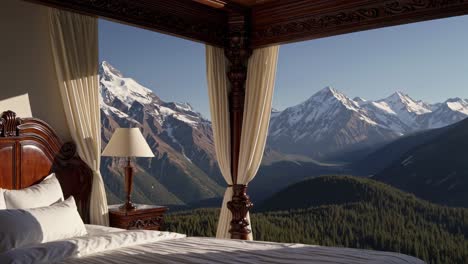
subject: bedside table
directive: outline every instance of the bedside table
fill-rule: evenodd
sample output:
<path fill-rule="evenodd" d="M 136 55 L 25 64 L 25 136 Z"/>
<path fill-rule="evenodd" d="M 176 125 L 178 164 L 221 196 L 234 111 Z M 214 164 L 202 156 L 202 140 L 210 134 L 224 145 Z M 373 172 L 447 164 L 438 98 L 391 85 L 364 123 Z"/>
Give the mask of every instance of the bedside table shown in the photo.
<path fill-rule="evenodd" d="M 109 205 L 109 216 L 110 226 L 125 229 L 131 230 L 135 229 L 156 230 L 160 230 L 164 222 L 164 214 L 168 209 L 167 207 L 161 206 L 146 205 L 140 204 L 135 204 L 137 209 L 128 211 L 119 209 L 121 204 L 116 205 Z"/>

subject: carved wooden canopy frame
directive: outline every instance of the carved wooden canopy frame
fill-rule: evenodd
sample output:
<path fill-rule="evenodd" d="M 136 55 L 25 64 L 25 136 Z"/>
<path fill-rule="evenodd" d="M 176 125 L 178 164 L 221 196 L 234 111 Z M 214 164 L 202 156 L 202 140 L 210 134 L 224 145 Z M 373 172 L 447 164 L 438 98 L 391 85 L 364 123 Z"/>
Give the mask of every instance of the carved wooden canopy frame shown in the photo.
<path fill-rule="evenodd" d="M 78 210 L 84 222 L 89 224 L 89 206 L 93 173 L 91 169 L 78 157 L 75 144 L 72 142 L 63 143 L 52 128 L 48 124 L 41 120 L 34 118 L 18 118 L 14 112 L 10 111 L 5 111 L 0 116 L 0 188 L 7 189 L 22 189 L 38 183 L 51 173 L 55 173 L 61 185 L 65 199 L 73 195 L 77 204 Z"/>
<path fill-rule="evenodd" d="M 321 38 L 346 33 L 446 17 L 468 14 L 468 0 L 275 0 L 261 1 L 257 4 L 240 5 L 244 1 L 224 0 L 25 0 L 89 15 L 98 16 L 144 28 L 221 47 L 225 46 L 226 40 L 229 36 L 229 17 L 234 13 L 241 13 L 249 22 L 247 33 L 250 48 L 256 48 L 264 46 L 294 42 L 303 40 Z"/>
<path fill-rule="evenodd" d="M 256 2 L 254 1 L 226 0 L 24 0 L 89 15 L 97 16 L 172 35 L 224 48 L 226 57 L 231 62 L 227 73 L 231 86 L 229 100 L 231 135 L 231 162 L 233 182 L 237 183 L 237 165 L 239 160 L 240 138 L 244 111 L 245 85 L 248 59 L 253 49 L 266 46 L 320 38 L 341 34 L 446 17 L 468 14 L 468 0 L 263 0 L 256 4 L 238 4 Z M 233 188 L 234 194 L 228 206 L 233 215 L 230 232 L 233 238 L 246 239 L 251 231 L 247 228 L 248 224 L 246 214 L 253 205 L 246 193 L 247 186 L 234 184 Z"/>

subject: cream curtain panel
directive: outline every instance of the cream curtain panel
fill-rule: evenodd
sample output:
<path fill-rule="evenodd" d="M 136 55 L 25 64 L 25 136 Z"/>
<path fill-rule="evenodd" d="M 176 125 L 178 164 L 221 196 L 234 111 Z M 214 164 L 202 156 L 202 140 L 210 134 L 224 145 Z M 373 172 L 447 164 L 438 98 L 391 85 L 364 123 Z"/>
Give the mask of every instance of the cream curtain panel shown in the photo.
<path fill-rule="evenodd" d="M 55 9 L 49 9 L 49 16 L 50 40 L 58 82 L 69 129 L 73 140 L 77 145 L 79 155 L 93 170 L 93 180 L 90 207 L 90 220 L 92 224 L 109 226 L 107 200 L 103 181 L 99 171 L 101 154 L 101 133 L 98 72 L 98 30 L 97 19 L 92 17 Z"/>
<path fill-rule="evenodd" d="M 246 84 L 246 96 L 244 108 L 244 115 L 241 139 L 240 155 L 238 171 L 238 184 L 248 184 L 255 176 L 261 163 L 266 142 L 271 112 L 271 106 L 275 80 L 279 46 L 273 46 L 254 50 L 249 60 Z M 227 63 L 222 49 L 207 46 L 206 51 L 208 88 L 210 100 L 210 107 L 216 154 L 222 173 L 228 184 L 232 184 L 230 172 L 230 148 L 228 100 L 228 84 L 226 75 Z M 232 194 L 232 188 L 227 188 L 223 201 L 217 232 L 217 238 L 230 238 L 229 229 L 232 216 L 227 207 L 227 202 L 231 200 Z M 252 232 L 248 238 L 252 241 Z M 248 214 L 249 223 L 250 218 Z"/>
<path fill-rule="evenodd" d="M 255 176 L 261 163 L 267 138 L 270 118 L 273 93 L 275 81 L 279 46 L 273 46 L 254 50 L 252 55 L 248 63 L 244 108 L 244 113 L 241 137 L 240 151 L 238 169 L 238 184 L 242 184 L 247 185 Z M 251 232 L 248 239 L 253 240 Z M 247 217 L 250 224 L 250 217 L 248 213 Z"/>
<path fill-rule="evenodd" d="M 227 70 L 227 63 L 223 49 L 206 45 L 206 64 L 208 88 L 212 126 L 216 154 L 219 167 L 222 174 L 228 185 L 232 185 L 230 151 L 231 153 L 230 138 L 230 134 L 228 92 L 228 83 L 226 74 Z M 216 238 L 230 238 L 229 229 L 230 228 L 231 214 L 227 207 L 227 202 L 231 200 L 233 193 L 232 187 L 228 187 L 225 192 L 221 209 L 220 217 L 218 222 Z"/>

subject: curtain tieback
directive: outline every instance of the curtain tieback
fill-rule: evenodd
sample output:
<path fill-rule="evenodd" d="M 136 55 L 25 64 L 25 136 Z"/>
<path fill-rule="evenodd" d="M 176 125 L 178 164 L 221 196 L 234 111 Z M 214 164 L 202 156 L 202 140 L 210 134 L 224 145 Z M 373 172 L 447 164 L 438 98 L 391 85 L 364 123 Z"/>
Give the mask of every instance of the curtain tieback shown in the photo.
<path fill-rule="evenodd" d="M 240 188 L 245 188 L 248 186 L 245 184 L 230 184 L 226 186 L 228 187 L 226 188 L 231 188 L 235 187 Z"/>

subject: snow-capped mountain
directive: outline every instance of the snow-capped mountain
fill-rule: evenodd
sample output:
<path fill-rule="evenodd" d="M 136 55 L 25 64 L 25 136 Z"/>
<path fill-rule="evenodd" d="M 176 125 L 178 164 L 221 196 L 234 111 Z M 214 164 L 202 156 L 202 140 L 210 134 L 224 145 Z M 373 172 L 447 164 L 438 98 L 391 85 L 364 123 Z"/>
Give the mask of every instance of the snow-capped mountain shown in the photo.
<path fill-rule="evenodd" d="M 449 124 L 457 122 L 467 117 L 468 115 L 468 100 L 459 98 L 451 98 L 443 103 L 439 103 L 432 106 L 432 110 L 431 114 L 425 115 L 421 117 L 419 121 L 422 125 L 422 128 L 437 128 L 446 126 Z"/>
<path fill-rule="evenodd" d="M 126 78 L 116 69 L 105 61 L 101 63 L 100 74 L 101 109 L 107 114 L 112 114 L 124 117 L 128 117 L 128 113 L 133 114 L 133 121 L 137 121 L 141 123 L 141 118 L 137 117 L 139 109 L 143 107 L 149 115 L 155 118 L 159 124 L 167 127 L 171 125 L 167 120 L 174 118 L 190 126 L 194 127 L 205 124 L 209 125 L 209 121 L 203 118 L 199 113 L 195 112 L 189 103 L 169 102 L 164 102 L 149 89 L 141 85 L 131 78 Z"/>
<path fill-rule="evenodd" d="M 429 105 L 421 101 L 416 101 L 407 95 L 401 92 L 397 92 L 386 98 L 373 102 L 365 106 L 370 114 L 375 114 L 378 123 L 382 123 L 391 129 L 401 133 L 405 133 L 414 129 L 420 129 L 417 123 L 416 119 L 420 116 L 431 112 Z"/>
<path fill-rule="evenodd" d="M 386 115 L 387 118 L 390 118 L 395 121 L 387 126 L 403 134 L 407 134 L 412 132 L 443 127 L 454 123 L 460 121 L 468 116 L 468 101 L 463 99 L 457 98 L 449 99 L 443 103 L 430 104 L 419 100 L 418 102 L 407 95 L 400 92 L 398 92 L 386 98 L 372 103 L 372 105 L 379 106 L 378 109 L 381 110 L 381 114 Z M 364 107 L 367 108 L 369 114 L 375 114 L 374 109 L 369 109 L 369 103 Z M 385 123 L 386 119 L 379 119 L 377 123 Z M 391 118 L 396 117 L 397 119 Z"/>
<path fill-rule="evenodd" d="M 269 145 L 275 149 L 289 153 L 302 154 L 316 158 L 323 158 L 330 154 L 357 146 L 364 147 L 389 141 L 398 137 L 398 133 L 374 121 L 364 108 L 361 107 L 358 102 L 350 99 L 346 96 L 335 89 L 330 87 L 326 87 L 301 104 L 286 109 L 272 118 L 270 124 Z"/>
<path fill-rule="evenodd" d="M 186 204 L 195 201 L 219 196 L 222 191 L 220 184 L 222 180 L 216 162 L 210 122 L 192 108 L 189 103 L 166 102 L 157 96 L 149 89 L 143 86 L 131 78 L 127 78 L 118 70 L 105 61 L 100 64 L 100 83 L 102 131 L 103 145 L 107 143 L 116 127 L 138 127 L 142 129 L 143 134 L 154 153 L 156 157 L 152 159 L 137 159 L 139 172 L 135 180 L 135 198 L 137 202 L 158 202 L 164 204 Z M 104 178 L 112 177 L 112 180 L 105 180 L 108 190 L 118 198 L 122 198 L 122 177 L 117 176 L 121 173 L 122 166 L 115 164 L 116 160 L 108 158 L 103 160 L 102 169 Z M 153 192 L 157 192 L 157 198 L 153 197 Z"/>
<path fill-rule="evenodd" d="M 270 127 L 269 143 L 272 148 L 296 154 L 304 154 L 316 158 L 322 158 L 342 152 L 359 149 L 364 149 L 377 146 L 403 135 L 423 130 L 437 128 L 449 125 L 468 117 L 468 101 L 458 98 L 450 99 L 445 102 L 431 105 L 422 101 L 417 101 L 402 92 L 397 92 L 386 98 L 374 101 L 366 100 L 360 97 L 351 99 L 342 93 L 331 87 L 326 87 L 301 104 L 286 109 L 273 115 L 271 120 Z"/>
<path fill-rule="evenodd" d="M 134 201 L 145 203 L 176 204 L 182 205 L 222 196 L 224 183 L 217 166 L 211 127 L 211 123 L 196 111 L 189 103 L 167 102 L 158 97 L 153 91 L 140 84 L 135 80 L 127 77 L 107 62 L 102 62 L 100 66 L 100 93 L 103 148 L 108 141 L 116 127 L 139 127 L 156 156 L 152 159 L 137 159 L 138 172 L 135 180 Z M 468 101 L 458 98 L 450 99 L 445 102 L 432 105 L 417 101 L 402 93 L 396 93 L 384 99 L 375 101 L 359 98 L 351 99 L 334 88 L 328 87 L 313 95 L 303 103 L 280 111 L 272 109 L 266 159 L 272 162 L 280 161 L 286 157 L 289 160 L 310 160 L 310 158 L 334 158 L 352 153 L 353 158 L 364 155 L 385 143 L 415 131 L 444 126 L 458 121 L 468 116 Z M 117 164 L 118 159 L 104 158 L 101 168 L 111 201 L 115 202 L 123 198 L 123 164 Z"/>

